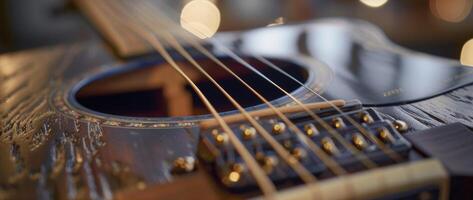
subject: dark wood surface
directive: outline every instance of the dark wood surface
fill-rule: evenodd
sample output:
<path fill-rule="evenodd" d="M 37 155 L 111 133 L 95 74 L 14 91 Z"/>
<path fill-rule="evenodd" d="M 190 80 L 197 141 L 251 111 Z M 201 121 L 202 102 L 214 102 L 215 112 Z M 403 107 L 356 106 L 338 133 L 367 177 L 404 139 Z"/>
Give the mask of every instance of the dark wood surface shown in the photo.
<path fill-rule="evenodd" d="M 434 98 L 410 104 L 398 106 L 379 108 L 379 110 L 395 118 L 404 120 L 408 122 L 412 130 L 421 130 L 430 127 L 435 127 L 453 123 L 460 122 L 470 127 L 473 127 L 473 86 L 470 85 L 465 87 Z"/>
<path fill-rule="evenodd" d="M 420 130 L 452 123 L 459 122 L 473 128 L 473 86 L 468 86 L 461 89 L 427 100 L 407 105 L 377 108 L 389 117 L 406 121 L 413 130 Z M 52 166 L 60 166 L 61 162 L 50 158 L 57 145 L 62 143 L 57 141 L 73 139 L 77 137 L 87 138 L 87 130 L 83 128 L 72 137 L 39 132 L 40 139 L 38 144 L 41 148 L 34 150 L 30 150 L 28 144 L 38 142 L 38 137 L 22 138 L 24 132 L 15 132 L 11 135 L 3 134 L 4 140 L 0 145 L 0 159 L 2 163 L 0 177 L 5 180 L 13 180 L 11 175 L 16 168 L 25 179 L 23 172 L 29 173 L 32 180 L 45 178 L 48 172 L 42 170 Z M 4 65 L 23 61 L 27 63 L 45 60 L 42 51 L 54 54 L 58 58 L 48 66 L 37 65 L 33 66 L 38 72 L 49 73 L 53 76 L 62 68 L 57 66 L 67 65 L 70 69 L 69 75 L 76 75 L 105 64 L 117 62 L 99 42 L 88 42 L 82 44 L 68 45 L 61 47 L 30 51 L 20 53 L 1 55 L 0 60 Z M 130 168 L 136 167 L 138 172 L 142 166 L 147 166 L 143 173 L 150 173 L 161 167 L 156 160 L 150 160 L 150 155 L 166 157 L 166 161 L 172 161 L 173 156 L 161 155 L 156 152 L 164 152 L 158 148 L 151 147 L 164 147 L 152 142 L 154 141 L 166 143 L 175 139 L 164 136 L 160 138 L 159 134 L 151 134 L 152 130 L 146 130 L 150 133 L 141 134 L 121 132 L 117 134 L 116 130 L 107 128 L 98 136 L 107 146 L 101 147 L 102 165 L 108 158 L 116 160 L 130 161 Z M 68 190 L 65 185 L 59 182 L 54 187 L 47 186 L 46 181 L 41 185 L 34 186 L 30 184 L 22 185 L 28 188 L 15 193 L 16 197 L 30 198 L 37 195 L 53 195 L 54 192 Z M 10 103 L 8 99 L 10 93 L 4 90 L 0 92 L 0 105 L 4 106 Z M 55 82 L 57 77 L 52 77 L 52 82 L 43 81 L 40 83 L 48 86 L 42 89 L 55 89 L 49 87 L 61 87 L 60 82 Z M 3 192 L 11 190 L 15 191 L 18 185 L 10 184 L 5 181 L 0 181 Z M 22 76 L 22 72 L 10 76 L 0 76 L 1 83 L 7 83 L 8 79 L 12 80 L 16 76 Z M 151 149 L 143 151 L 129 144 L 137 141 L 142 146 L 147 146 Z M 90 161 L 92 163 L 87 169 L 85 165 L 83 174 L 89 174 L 90 167 L 99 168 L 97 163 Z M 160 177 L 148 176 L 143 181 L 152 185 L 147 179 L 160 181 Z M 4 117 L 9 113 L 3 113 L 2 109 L 1 117 L 2 132 L 5 127 Z M 69 64 L 65 64 L 64 59 L 72 56 L 73 60 Z M 187 156 L 192 150 L 185 150 L 177 152 Z M 19 127 L 19 130 L 31 131 L 29 126 Z M 83 179 L 81 183 L 84 187 L 89 184 L 87 179 Z M 81 149 L 85 152 L 80 142 L 74 148 Z M 87 192 L 91 193 L 88 189 L 80 191 L 82 196 Z M 67 173 L 62 174 L 60 179 L 67 179 Z M 187 149 L 180 138 L 182 149 Z M 139 186 L 142 178 L 136 178 Z M 36 84 L 32 82 L 27 87 L 32 87 Z M 87 127 L 92 124 L 83 124 L 81 127 Z M 181 137 L 185 138 L 188 133 L 183 133 Z M 39 94 L 41 90 L 37 90 L 34 94 Z M 151 166 L 148 162 L 153 162 L 155 166 Z M 21 118 L 25 112 L 17 116 Z M 46 120 L 54 123 L 53 119 Z M 85 153 L 82 158 L 87 159 Z M 49 160 L 44 163 L 42 159 Z M 58 159 L 64 161 L 64 157 Z M 10 66 L 0 66 L 5 68 Z M 47 99 L 48 95 L 43 96 Z M 61 195 L 70 195 L 65 193 Z"/>

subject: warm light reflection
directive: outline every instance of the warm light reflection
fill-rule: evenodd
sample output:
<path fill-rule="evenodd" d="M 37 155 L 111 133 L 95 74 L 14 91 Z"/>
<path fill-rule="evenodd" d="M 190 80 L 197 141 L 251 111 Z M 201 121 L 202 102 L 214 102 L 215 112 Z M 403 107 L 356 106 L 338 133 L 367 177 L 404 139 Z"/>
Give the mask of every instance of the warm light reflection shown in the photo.
<path fill-rule="evenodd" d="M 370 7 L 380 7 L 387 3 L 389 1 L 387 0 L 361 0 L 359 1 L 366 5 Z"/>
<path fill-rule="evenodd" d="M 464 65 L 472 66 L 473 68 L 473 39 L 470 39 L 469 41 L 465 43 L 462 49 L 461 55 L 460 58 L 461 63 Z"/>
<path fill-rule="evenodd" d="M 181 14 L 180 23 L 183 28 L 188 31 L 200 38 L 203 39 L 211 37 L 216 33 L 220 25 L 221 18 L 219 9 L 217 8 L 215 4 L 208 0 L 192 0 L 183 7 Z"/>
<path fill-rule="evenodd" d="M 443 20 L 450 22 L 460 22 L 464 20 L 469 14 L 472 10 L 473 2 L 472 0 L 430 0 L 430 8 L 432 13 L 437 17 Z"/>
<path fill-rule="evenodd" d="M 268 27 L 273 26 L 283 25 L 285 22 L 284 23 L 284 19 L 283 17 L 279 17 L 277 18 L 271 23 L 267 25 Z"/>

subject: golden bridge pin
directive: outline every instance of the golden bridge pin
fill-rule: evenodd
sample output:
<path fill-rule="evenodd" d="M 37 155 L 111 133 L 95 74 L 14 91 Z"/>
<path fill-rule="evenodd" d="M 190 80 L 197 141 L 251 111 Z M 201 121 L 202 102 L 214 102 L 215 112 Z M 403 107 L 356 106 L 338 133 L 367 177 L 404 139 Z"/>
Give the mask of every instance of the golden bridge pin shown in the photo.
<path fill-rule="evenodd" d="M 338 117 L 334 118 L 333 117 L 332 123 L 333 127 L 337 129 L 344 128 L 346 126 L 342 118 Z"/>
<path fill-rule="evenodd" d="M 383 127 L 384 128 L 380 128 L 378 129 L 379 137 L 385 142 L 392 142 L 394 141 L 394 137 L 392 135 L 389 130 Z"/>
<path fill-rule="evenodd" d="M 353 144 L 359 149 L 362 150 L 367 146 L 367 143 L 365 139 L 359 134 L 357 133 L 352 136 L 352 140 Z"/>
<path fill-rule="evenodd" d="M 324 137 L 321 142 L 323 150 L 332 155 L 337 155 L 339 153 L 338 149 L 331 138 L 327 137 Z"/>
<path fill-rule="evenodd" d="M 247 127 L 243 129 L 243 138 L 247 140 L 254 138 L 254 137 L 256 134 L 256 129 L 252 127 Z"/>
<path fill-rule="evenodd" d="M 285 124 L 281 122 L 278 122 L 274 124 L 273 127 L 273 133 L 276 134 L 280 134 L 284 132 L 286 128 L 286 125 Z"/>
<path fill-rule="evenodd" d="M 245 168 L 243 164 L 237 163 L 236 164 L 232 164 L 230 167 L 230 171 L 228 173 L 226 177 L 224 177 L 224 183 L 231 185 L 236 183 L 240 181 L 242 176 L 242 174 L 245 170 Z"/>
<path fill-rule="evenodd" d="M 398 131 L 402 133 L 402 132 L 406 132 L 408 130 L 408 126 L 406 122 L 399 120 L 395 120 L 393 123 L 393 125 L 396 129 Z"/>
<path fill-rule="evenodd" d="M 228 176 L 228 180 L 233 183 L 235 183 L 239 181 L 241 177 L 241 174 L 240 173 L 235 171 L 231 171 Z"/>
<path fill-rule="evenodd" d="M 363 123 L 372 123 L 374 121 L 370 114 L 366 112 L 361 112 L 360 114 L 360 118 Z"/>
<path fill-rule="evenodd" d="M 214 135 L 214 138 L 217 144 L 222 144 L 226 143 L 227 139 L 228 141 L 228 136 L 224 133 L 221 133 Z"/>
<path fill-rule="evenodd" d="M 317 128 L 312 124 L 306 124 L 304 127 L 305 132 L 307 135 L 307 136 L 311 137 L 319 134 L 319 132 Z"/>

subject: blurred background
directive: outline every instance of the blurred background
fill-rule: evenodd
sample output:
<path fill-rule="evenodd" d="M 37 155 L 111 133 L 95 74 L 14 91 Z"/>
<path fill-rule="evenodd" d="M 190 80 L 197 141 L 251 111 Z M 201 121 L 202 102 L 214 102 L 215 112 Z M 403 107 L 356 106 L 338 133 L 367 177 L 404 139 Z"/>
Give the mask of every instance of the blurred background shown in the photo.
<path fill-rule="evenodd" d="M 222 20 L 219 31 L 243 30 L 274 24 L 280 24 L 295 23 L 327 17 L 343 17 L 361 19 L 368 21 L 377 25 L 396 43 L 412 49 L 454 59 L 460 59 L 462 49 L 468 46 L 473 49 L 473 16 L 472 12 L 473 0 L 212 0 L 219 8 Z M 0 53 L 15 51 L 43 46 L 87 40 L 97 38 L 97 34 L 93 28 L 75 7 L 73 1 L 63 0 L 0 0 Z"/>

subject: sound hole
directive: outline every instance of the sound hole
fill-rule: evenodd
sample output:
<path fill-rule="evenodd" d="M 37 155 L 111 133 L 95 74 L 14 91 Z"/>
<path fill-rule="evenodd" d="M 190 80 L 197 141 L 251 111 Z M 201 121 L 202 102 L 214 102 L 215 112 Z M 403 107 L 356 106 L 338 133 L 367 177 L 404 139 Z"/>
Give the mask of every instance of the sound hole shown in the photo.
<path fill-rule="evenodd" d="M 208 110 L 189 84 L 171 66 L 163 63 L 145 67 L 107 76 L 91 81 L 77 91 L 75 96 L 78 103 L 91 110 L 108 114 L 133 117 L 173 117 L 209 114 Z M 229 73 L 213 62 L 207 59 L 197 60 L 205 69 L 211 75 L 217 80 L 219 84 L 244 107 L 254 106 L 262 103 L 256 96 Z M 227 99 L 211 82 L 189 63 L 181 61 L 179 64 L 207 97 L 215 108 L 220 112 L 235 110 L 234 106 Z M 255 73 L 230 58 L 220 58 L 223 62 L 257 91 L 269 100 L 274 100 L 284 96 L 279 90 Z M 248 62 L 286 90 L 291 92 L 300 87 L 297 83 L 253 58 L 244 58 Z M 306 69 L 288 61 L 272 59 L 272 62 L 301 81 L 305 82 L 308 76 Z"/>

